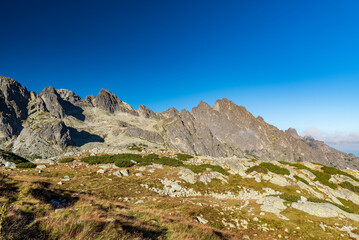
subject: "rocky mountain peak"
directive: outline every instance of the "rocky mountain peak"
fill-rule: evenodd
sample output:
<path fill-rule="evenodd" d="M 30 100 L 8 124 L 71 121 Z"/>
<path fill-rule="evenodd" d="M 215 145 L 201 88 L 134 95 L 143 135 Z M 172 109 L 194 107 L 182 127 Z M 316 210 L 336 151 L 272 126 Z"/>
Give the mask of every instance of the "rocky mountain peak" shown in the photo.
<path fill-rule="evenodd" d="M 26 88 L 19 83 L 12 79 L 4 76 L 0 76 L 0 94 L 1 102 L 0 104 L 2 112 L 10 113 L 11 114 L 15 114 L 16 118 L 20 118 L 21 119 L 26 118 L 27 114 L 26 108 L 30 94 Z"/>
<path fill-rule="evenodd" d="M 56 91 L 60 96 L 63 100 L 67 101 L 73 104 L 77 104 L 78 103 L 82 100 L 81 97 L 76 94 L 72 91 L 65 89 L 57 89 Z"/>
<path fill-rule="evenodd" d="M 176 108 L 172 107 L 173 108 L 170 108 L 167 110 L 163 112 L 162 111 L 162 115 L 169 117 L 174 117 L 178 115 L 179 113 L 179 112 Z"/>
<path fill-rule="evenodd" d="M 155 113 L 150 109 L 143 105 L 140 105 L 138 110 L 139 116 L 147 118 L 155 118 L 157 117 Z"/>
<path fill-rule="evenodd" d="M 300 137 L 297 132 L 296 129 L 292 128 L 288 128 L 285 132 L 293 137 L 298 138 Z"/>
<path fill-rule="evenodd" d="M 125 112 L 137 115 L 137 112 L 128 104 L 120 100 L 117 96 L 106 89 L 101 89 L 101 90 L 97 96 L 93 101 L 93 102 L 95 106 L 107 111 L 111 113 L 114 113 L 118 111 L 121 112 Z"/>
<path fill-rule="evenodd" d="M 63 100 L 59 94 L 58 95 L 57 91 L 51 86 L 47 88 L 45 88 L 40 92 L 39 96 L 44 103 L 46 108 L 46 111 L 50 112 L 54 117 L 60 118 L 64 118 L 66 115 L 65 110 L 63 106 Z"/>
<path fill-rule="evenodd" d="M 27 118 L 27 107 L 29 100 L 30 94 L 24 86 L 12 79 L 4 76 L 0 76 L 0 140 L 6 140 L 10 139 L 14 135 L 18 135 L 22 128 L 21 121 Z"/>

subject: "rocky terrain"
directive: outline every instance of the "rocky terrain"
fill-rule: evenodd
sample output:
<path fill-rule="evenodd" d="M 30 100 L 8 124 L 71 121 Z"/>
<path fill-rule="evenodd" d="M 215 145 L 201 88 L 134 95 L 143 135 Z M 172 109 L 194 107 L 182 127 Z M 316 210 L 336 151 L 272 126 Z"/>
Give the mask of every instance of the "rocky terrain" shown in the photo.
<path fill-rule="evenodd" d="M 142 105 L 137 111 L 106 89 L 102 89 L 97 96 L 87 96 L 84 100 L 70 90 L 46 88 L 38 94 L 30 91 L 10 78 L 0 77 L 0 205 L 0 238 L 7 239 L 359 239 L 359 180 L 358 159 L 353 155 L 340 152 L 319 141 L 299 136 L 294 128 L 282 131 L 267 123 L 260 117 L 254 117 L 244 108 L 226 99 L 218 100 L 212 107 L 202 102 L 190 112 L 185 110 L 179 111 L 173 108 L 158 114 Z"/>
<path fill-rule="evenodd" d="M 222 158 L 186 155 L 165 151 L 152 152 L 145 150 L 135 149 L 114 155 L 108 154 L 81 153 L 63 158 L 59 157 L 31 160 L 37 165 L 25 166 L 3 166 L 0 180 L 0 205 L 6 206 L 5 217 L 0 223 L 2 236 L 6 239 L 359 239 L 359 170 L 342 170 L 311 162 L 259 161 L 255 159 L 232 157 Z M 5 152 L 7 159 L 20 160 L 16 154 Z"/>
<path fill-rule="evenodd" d="M 156 113 L 144 106 L 140 106 L 138 110 L 133 109 L 130 105 L 122 101 L 108 90 L 102 89 L 96 97 L 91 95 L 83 99 L 70 90 L 63 89 L 45 88 L 40 93 L 30 92 L 23 86 L 11 78 L 0 76 L 0 148 L 30 158 L 44 158 L 69 154 L 74 154 L 88 151 L 116 153 L 119 149 L 123 149 L 139 146 L 152 149 L 174 151 L 197 155 L 217 157 L 226 157 L 255 158 L 264 161 L 310 161 L 341 168 L 358 169 L 359 159 L 351 154 L 345 154 L 309 137 L 300 137 L 294 129 L 283 131 L 265 122 L 262 117 L 255 117 L 242 106 L 238 106 L 225 98 L 217 101 L 212 107 L 202 102 L 190 112 L 185 110 L 179 111 L 173 108 L 161 113 Z"/>

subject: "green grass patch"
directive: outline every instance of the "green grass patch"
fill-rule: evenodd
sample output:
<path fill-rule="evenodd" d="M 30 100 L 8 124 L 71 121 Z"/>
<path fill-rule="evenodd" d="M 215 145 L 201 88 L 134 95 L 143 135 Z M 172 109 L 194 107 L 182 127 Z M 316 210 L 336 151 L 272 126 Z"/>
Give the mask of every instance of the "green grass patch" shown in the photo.
<path fill-rule="evenodd" d="M 292 163 L 283 161 L 278 161 L 282 164 L 287 165 L 298 168 L 299 169 L 305 169 L 311 171 L 311 169 L 301 164 L 296 163 Z"/>
<path fill-rule="evenodd" d="M 315 170 L 310 170 L 310 172 L 311 172 L 317 177 L 313 180 L 316 181 L 318 181 L 324 185 L 328 186 L 333 189 L 336 189 L 337 187 L 337 185 L 333 183 L 329 182 L 329 180 L 331 177 L 331 175 L 324 172 L 314 171 Z"/>
<path fill-rule="evenodd" d="M 33 163 L 29 162 L 22 162 L 18 164 L 15 166 L 18 168 L 36 168 L 37 165 Z"/>
<path fill-rule="evenodd" d="M 264 173 L 264 174 L 268 173 L 268 169 L 258 165 L 251 167 L 250 168 L 246 170 L 247 175 L 248 174 L 255 171 L 256 172 L 260 173 Z"/>
<path fill-rule="evenodd" d="M 354 192 L 359 193 L 359 187 L 357 186 L 355 186 L 349 182 L 346 181 L 341 183 L 338 185 L 344 188 Z"/>
<path fill-rule="evenodd" d="M 74 158 L 63 158 L 58 161 L 61 163 L 67 163 L 71 162 L 75 160 Z"/>
<path fill-rule="evenodd" d="M 187 161 L 192 158 L 193 158 L 193 156 L 188 154 L 185 154 L 180 153 L 176 154 L 177 159 L 183 161 Z"/>
<path fill-rule="evenodd" d="M 290 194 L 286 193 L 283 193 L 279 195 L 275 195 L 278 196 L 282 199 L 289 202 L 298 202 L 300 200 L 300 196 Z"/>
<path fill-rule="evenodd" d="M 288 169 L 284 168 L 282 168 L 274 164 L 267 162 L 263 162 L 259 164 L 260 167 L 265 168 L 274 173 L 284 175 L 289 175 L 290 173 Z"/>
<path fill-rule="evenodd" d="M 297 179 L 297 180 L 302 182 L 306 184 L 307 185 L 309 185 L 309 182 L 303 178 L 296 175 L 294 175 L 294 178 Z"/>
<path fill-rule="evenodd" d="M 125 159 L 119 159 L 121 160 L 116 160 L 115 163 L 116 166 L 119 167 L 130 167 L 134 165 L 134 164 L 131 160 Z"/>
<path fill-rule="evenodd" d="M 139 166 L 144 166 L 153 164 L 153 163 L 165 165 L 175 167 L 183 166 L 184 165 L 182 161 L 177 159 L 175 159 L 168 157 L 160 157 L 156 154 L 150 154 L 146 156 L 145 156 L 137 162 Z"/>
<path fill-rule="evenodd" d="M 189 169 L 195 173 L 200 173 L 204 171 L 208 168 L 212 169 L 212 170 L 220 173 L 224 175 L 229 175 L 229 173 L 227 172 L 220 166 L 208 164 L 203 164 L 199 165 L 185 165 L 183 166 Z"/>
<path fill-rule="evenodd" d="M 333 167 L 323 166 L 321 169 L 326 173 L 332 175 L 337 175 L 335 174 L 347 176 L 356 181 L 359 182 L 359 179 L 350 174 L 339 169 Z"/>
<path fill-rule="evenodd" d="M 333 189 L 337 189 L 337 185 L 333 183 L 329 182 L 330 177 L 331 179 L 331 174 L 327 173 L 330 172 L 334 172 L 332 169 L 328 170 L 327 168 L 327 172 L 324 171 L 324 170 L 326 166 L 321 165 L 324 172 L 321 172 L 313 170 L 301 164 L 285 162 L 284 161 L 280 161 L 280 163 L 285 164 L 290 166 L 295 167 L 299 169 L 304 169 L 309 171 L 315 175 L 317 177 L 313 180 L 318 181 L 324 185 L 328 186 Z M 331 167 L 327 167 L 329 168 Z"/>
<path fill-rule="evenodd" d="M 12 152 L 3 150 L 0 150 L 1 155 L 6 159 L 4 160 L 17 164 L 22 163 L 29 162 L 28 160 Z"/>
<path fill-rule="evenodd" d="M 142 158 L 142 156 L 137 154 L 125 153 L 123 154 L 110 155 L 92 156 L 86 157 L 81 159 L 81 161 L 91 164 L 91 165 L 96 164 L 103 164 L 114 163 L 117 161 L 129 160 L 140 161 Z"/>
<path fill-rule="evenodd" d="M 309 197 L 311 198 L 307 198 L 308 201 L 318 203 L 329 203 L 335 206 L 336 206 L 342 210 L 349 213 L 353 213 L 355 212 L 351 209 L 345 206 L 331 202 L 330 201 L 317 198 L 313 197 Z"/>

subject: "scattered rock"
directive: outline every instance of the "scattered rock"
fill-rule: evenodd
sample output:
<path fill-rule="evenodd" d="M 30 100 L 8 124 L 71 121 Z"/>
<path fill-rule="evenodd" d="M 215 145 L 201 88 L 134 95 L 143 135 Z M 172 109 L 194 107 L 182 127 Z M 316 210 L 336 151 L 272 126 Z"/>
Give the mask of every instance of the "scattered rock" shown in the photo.
<path fill-rule="evenodd" d="M 208 222 L 209 221 L 204 218 L 200 216 L 198 216 L 196 217 L 199 223 L 203 224 L 207 224 Z"/>
<path fill-rule="evenodd" d="M 37 165 L 36 169 L 37 168 L 39 169 L 43 169 L 47 168 L 46 165 Z"/>
<path fill-rule="evenodd" d="M 122 169 L 118 171 L 120 172 L 122 176 L 129 176 L 129 170 L 127 169 Z"/>

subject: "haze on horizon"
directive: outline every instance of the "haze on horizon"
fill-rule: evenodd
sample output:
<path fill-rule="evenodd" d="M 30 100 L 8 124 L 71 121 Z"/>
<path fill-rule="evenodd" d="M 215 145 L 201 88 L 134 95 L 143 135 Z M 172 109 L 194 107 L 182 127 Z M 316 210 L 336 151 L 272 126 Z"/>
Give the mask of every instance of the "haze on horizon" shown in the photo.
<path fill-rule="evenodd" d="M 0 74 L 15 79 L 32 91 L 40 92 L 44 87 L 66 88 L 72 90 L 83 98 L 90 94 L 96 95 L 101 88 L 106 88 L 137 109 L 141 103 L 160 113 L 170 107 L 189 110 L 202 100 L 213 106 L 216 99 L 225 97 L 246 108 L 255 116 L 261 115 L 267 122 L 283 130 L 293 126 L 302 135 L 310 135 L 342 151 L 354 153 L 359 156 L 359 113 L 358 109 L 359 69 L 359 31 L 357 27 L 359 20 L 359 2 L 355 1 L 224 1 L 79 1 L 24 1 L 1 1 L 0 26 L 3 34 L 0 40 Z"/>

